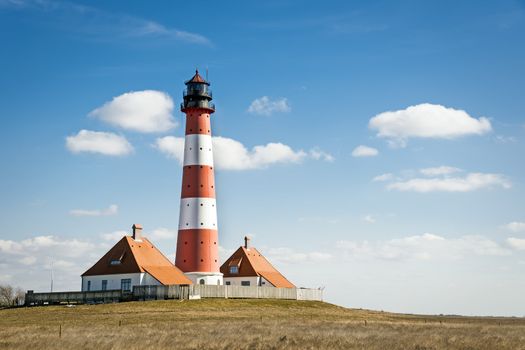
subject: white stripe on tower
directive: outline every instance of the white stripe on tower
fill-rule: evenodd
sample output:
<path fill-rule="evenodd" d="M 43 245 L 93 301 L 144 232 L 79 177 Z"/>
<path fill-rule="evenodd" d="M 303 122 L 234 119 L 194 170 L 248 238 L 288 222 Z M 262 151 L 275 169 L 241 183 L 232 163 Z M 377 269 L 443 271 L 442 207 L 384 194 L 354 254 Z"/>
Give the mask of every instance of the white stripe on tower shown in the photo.
<path fill-rule="evenodd" d="M 184 160 L 183 166 L 194 165 L 198 165 L 213 166 L 213 156 L 212 139 L 210 135 L 198 134 L 189 134 L 185 136 Z"/>

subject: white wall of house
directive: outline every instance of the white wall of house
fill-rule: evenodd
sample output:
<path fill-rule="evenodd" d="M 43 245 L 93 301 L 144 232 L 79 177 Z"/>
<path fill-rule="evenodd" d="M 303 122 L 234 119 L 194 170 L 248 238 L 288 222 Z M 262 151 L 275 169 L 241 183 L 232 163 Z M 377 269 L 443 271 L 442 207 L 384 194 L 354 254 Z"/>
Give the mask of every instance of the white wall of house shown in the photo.
<path fill-rule="evenodd" d="M 184 274 L 191 280 L 193 284 L 219 285 L 223 285 L 223 275 L 222 273 L 204 272 L 188 272 Z"/>
<path fill-rule="evenodd" d="M 250 286 L 272 286 L 272 284 L 267 281 L 262 277 L 256 276 L 250 276 L 248 277 L 224 277 L 224 284 L 227 285 L 236 285 L 241 286 L 243 281 L 246 282 L 250 282 Z"/>
<path fill-rule="evenodd" d="M 85 276 L 82 277 L 82 284 L 81 291 L 88 291 L 88 284 L 90 284 L 89 291 L 98 291 L 102 290 L 102 285 L 104 280 L 107 281 L 107 285 L 106 290 L 110 290 L 121 289 L 121 283 L 123 279 L 131 279 L 131 291 L 133 286 L 140 285 L 161 285 L 158 281 L 148 273 L 131 273 L 129 274 L 113 274 L 107 275 Z"/>

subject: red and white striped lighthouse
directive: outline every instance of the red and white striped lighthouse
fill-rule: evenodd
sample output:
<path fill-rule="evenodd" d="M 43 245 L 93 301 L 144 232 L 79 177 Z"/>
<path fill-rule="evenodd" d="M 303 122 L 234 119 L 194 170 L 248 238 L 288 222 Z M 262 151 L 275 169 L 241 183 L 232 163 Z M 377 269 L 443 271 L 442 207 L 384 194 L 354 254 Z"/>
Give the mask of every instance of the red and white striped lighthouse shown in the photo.
<path fill-rule="evenodd" d="M 184 101 L 181 105 L 181 111 L 186 114 L 186 126 L 184 152 L 183 173 L 176 257 L 176 266 L 184 272 L 195 284 L 222 284 L 223 279 L 220 270 L 218 251 L 218 231 L 213 163 L 213 154 L 210 117 L 215 110 L 212 100 L 212 95 L 209 89 L 209 83 L 200 76 L 197 70 L 195 75 L 185 83 Z"/>

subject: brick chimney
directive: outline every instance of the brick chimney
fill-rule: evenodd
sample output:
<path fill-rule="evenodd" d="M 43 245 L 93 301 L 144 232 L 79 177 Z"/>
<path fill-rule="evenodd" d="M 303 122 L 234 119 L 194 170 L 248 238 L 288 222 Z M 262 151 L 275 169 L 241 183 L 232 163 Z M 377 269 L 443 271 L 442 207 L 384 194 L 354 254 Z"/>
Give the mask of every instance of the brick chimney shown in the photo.
<path fill-rule="evenodd" d="M 133 235 L 132 233 L 132 238 L 137 241 L 142 241 L 142 225 L 138 224 L 133 224 L 132 229 Z"/>
<path fill-rule="evenodd" d="M 245 236 L 244 239 L 245 243 L 244 247 L 247 249 L 249 249 L 249 244 L 250 238 L 247 236 Z"/>

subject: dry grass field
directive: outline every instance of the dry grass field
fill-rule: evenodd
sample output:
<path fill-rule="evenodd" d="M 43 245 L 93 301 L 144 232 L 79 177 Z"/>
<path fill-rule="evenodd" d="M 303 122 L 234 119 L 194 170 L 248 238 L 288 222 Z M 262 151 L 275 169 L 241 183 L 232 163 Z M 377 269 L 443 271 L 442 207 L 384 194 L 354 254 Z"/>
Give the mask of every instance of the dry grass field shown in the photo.
<path fill-rule="evenodd" d="M 138 349 L 409 349 L 418 350 L 443 349 L 525 349 L 525 318 L 486 318 L 408 315 L 342 308 L 334 305 L 318 302 L 271 300 L 239 300 L 207 299 L 191 301 L 159 301 L 98 305 L 36 307 L 0 310 L 0 349 Z"/>

